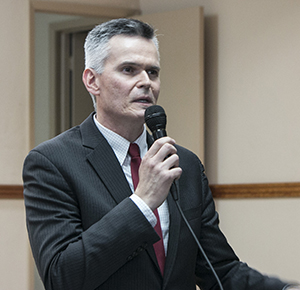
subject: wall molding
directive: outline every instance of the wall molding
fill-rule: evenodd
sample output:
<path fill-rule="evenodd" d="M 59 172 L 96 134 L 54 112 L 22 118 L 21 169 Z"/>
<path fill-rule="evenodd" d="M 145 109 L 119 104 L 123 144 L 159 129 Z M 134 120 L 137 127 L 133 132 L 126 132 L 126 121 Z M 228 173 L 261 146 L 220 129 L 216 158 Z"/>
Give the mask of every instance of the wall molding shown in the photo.
<path fill-rule="evenodd" d="M 21 185 L 0 185 L 0 199 L 23 199 L 23 186 Z"/>
<path fill-rule="evenodd" d="M 81 16 L 100 17 L 116 18 L 132 16 L 133 15 L 138 15 L 142 12 L 138 9 L 134 9 L 118 7 L 112 7 L 89 3 L 82 3 L 77 1 L 65 2 L 58 1 L 36 0 L 31 0 L 30 3 L 31 7 L 37 12 L 55 13 L 62 14 L 77 15 Z"/>
<path fill-rule="evenodd" d="M 270 183 L 248 184 L 232 184 L 214 185 L 210 185 L 211 190 L 214 198 L 224 199 L 251 198 L 293 198 L 300 197 L 300 183 L 291 182 L 289 183 Z M 23 199 L 23 185 L 0 185 L 0 199 Z"/>
<path fill-rule="evenodd" d="M 287 198 L 300 197 L 300 183 L 292 182 L 287 183 L 269 183 L 247 184 L 235 184 L 213 185 L 210 186 L 214 198 L 220 198 L 224 199 L 235 198 Z"/>

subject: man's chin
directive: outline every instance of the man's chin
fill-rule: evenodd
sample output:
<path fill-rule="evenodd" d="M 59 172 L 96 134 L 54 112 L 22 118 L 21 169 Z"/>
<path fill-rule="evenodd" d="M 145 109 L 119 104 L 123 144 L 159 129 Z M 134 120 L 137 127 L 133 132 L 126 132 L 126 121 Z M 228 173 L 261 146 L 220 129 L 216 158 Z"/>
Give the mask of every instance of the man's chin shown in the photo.
<path fill-rule="evenodd" d="M 145 111 L 148 107 L 149 107 L 153 105 L 152 103 L 138 103 L 138 106 L 137 111 L 142 113 L 143 115 Z"/>
<path fill-rule="evenodd" d="M 142 104 L 141 108 L 142 107 L 144 111 L 148 108 L 154 105 L 153 103 L 146 103 Z"/>
<path fill-rule="evenodd" d="M 153 105 L 153 103 L 136 103 L 135 107 L 134 108 L 134 113 L 135 117 L 144 121 L 144 116 L 146 109 Z"/>

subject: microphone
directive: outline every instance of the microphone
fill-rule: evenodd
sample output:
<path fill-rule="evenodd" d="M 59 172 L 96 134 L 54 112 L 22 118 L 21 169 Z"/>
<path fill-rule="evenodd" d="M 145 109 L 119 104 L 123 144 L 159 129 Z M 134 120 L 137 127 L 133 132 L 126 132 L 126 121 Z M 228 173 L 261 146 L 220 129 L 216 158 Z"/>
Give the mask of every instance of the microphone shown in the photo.
<path fill-rule="evenodd" d="M 148 127 L 152 133 L 154 140 L 156 140 L 159 138 L 167 136 L 166 129 L 165 131 L 167 120 L 166 115 L 164 109 L 158 105 L 154 105 L 147 108 L 144 115 L 145 122 Z M 178 180 L 174 180 L 170 190 L 178 210 L 181 216 L 197 244 L 199 249 L 210 268 L 219 286 L 220 290 L 223 290 L 223 287 L 218 276 L 213 267 L 199 241 L 190 225 L 185 216 L 180 206 L 178 201 L 179 191 L 179 187 Z"/>
<path fill-rule="evenodd" d="M 148 107 L 145 111 L 144 118 L 147 126 L 150 130 L 154 139 L 155 140 L 160 139 L 159 138 L 167 136 L 166 128 L 167 118 L 164 110 L 161 106 L 157 105 L 155 105 Z M 173 182 L 170 190 L 174 200 L 177 201 L 178 199 L 178 185 L 175 180 Z"/>
<path fill-rule="evenodd" d="M 147 126 L 151 131 L 154 139 L 155 141 L 159 138 L 167 136 L 166 129 L 165 131 L 167 120 L 166 115 L 164 110 L 161 106 L 157 105 L 155 105 L 148 107 L 145 111 L 144 119 Z"/>

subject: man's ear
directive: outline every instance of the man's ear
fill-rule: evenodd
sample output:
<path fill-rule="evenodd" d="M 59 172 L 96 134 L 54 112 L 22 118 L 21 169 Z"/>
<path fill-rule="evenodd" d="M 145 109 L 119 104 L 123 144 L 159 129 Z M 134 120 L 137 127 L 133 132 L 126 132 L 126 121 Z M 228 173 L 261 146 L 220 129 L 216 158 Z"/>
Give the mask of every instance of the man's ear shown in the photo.
<path fill-rule="evenodd" d="M 88 92 L 96 96 L 97 95 L 98 95 L 100 91 L 99 80 L 98 80 L 96 71 L 90 68 L 88 68 L 84 70 L 82 77 L 83 82 Z"/>

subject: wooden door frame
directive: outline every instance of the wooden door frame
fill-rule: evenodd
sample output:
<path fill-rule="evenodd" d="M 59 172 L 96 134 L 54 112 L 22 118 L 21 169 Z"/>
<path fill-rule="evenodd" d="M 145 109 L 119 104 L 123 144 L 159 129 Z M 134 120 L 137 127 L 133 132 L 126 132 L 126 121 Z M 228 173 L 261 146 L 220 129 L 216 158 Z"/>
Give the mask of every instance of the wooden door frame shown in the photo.
<path fill-rule="evenodd" d="M 90 4 L 86 3 L 70 2 L 44 1 L 38 0 L 31 0 L 30 3 L 29 15 L 30 35 L 29 34 L 30 40 L 29 46 L 30 51 L 29 60 L 30 63 L 29 68 L 29 115 L 29 142 L 30 148 L 33 148 L 35 144 L 35 120 L 34 116 L 35 108 L 35 78 L 34 74 L 35 72 L 34 68 L 35 64 L 35 22 L 34 17 L 36 12 L 48 13 L 65 14 L 71 15 L 93 17 L 114 18 L 127 17 L 141 14 L 140 10 L 135 9 L 108 7 L 100 5 Z"/>

